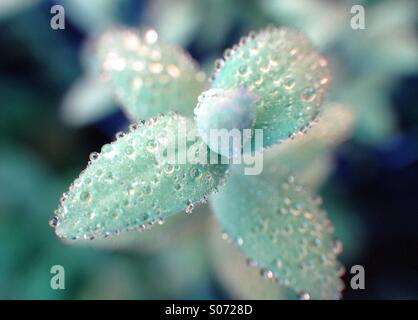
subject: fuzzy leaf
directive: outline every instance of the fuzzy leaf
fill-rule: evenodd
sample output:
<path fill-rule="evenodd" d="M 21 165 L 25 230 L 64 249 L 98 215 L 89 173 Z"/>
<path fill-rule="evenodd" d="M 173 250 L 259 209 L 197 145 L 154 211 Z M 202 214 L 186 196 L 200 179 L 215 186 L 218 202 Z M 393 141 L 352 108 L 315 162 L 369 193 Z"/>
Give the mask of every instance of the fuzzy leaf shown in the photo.
<path fill-rule="evenodd" d="M 186 116 L 191 116 L 199 95 L 204 89 L 206 85 L 204 74 L 188 54 L 179 48 L 159 41 L 157 33 L 153 30 L 145 30 L 142 34 L 131 29 L 115 29 L 104 34 L 98 42 L 98 56 L 102 58 L 105 75 L 110 81 L 117 97 L 122 102 L 122 107 L 129 117 L 134 120 L 147 119 L 152 116 L 172 110 Z"/>
<path fill-rule="evenodd" d="M 257 115 L 254 128 L 264 130 L 264 146 L 270 146 L 306 128 L 317 115 L 328 87 L 330 76 L 326 60 L 315 50 L 308 39 L 301 33 L 290 29 L 280 28 L 269 28 L 256 33 L 252 33 L 241 40 L 239 45 L 225 51 L 225 60 L 218 60 L 215 64 L 216 69 L 213 78 L 212 88 L 228 89 L 245 87 L 258 96 L 257 107 Z"/>
<path fill-rule="evenodd" d="M 89 239 L 135 229 L 144 229 L 146 225 L 159 221 L 183 209 L 190 213 L 195 203 L 207 199 L 207 195 L 215 190 L 223 181 L 227 166 L 214 164 L 193 164 L 189 161 L 185 164 L 173 164 L 161 155 L 174 140 L 180 139 L 180 127 L 185 128 L 187 135 L 196 130 L 192 120 L 170 113 L 170 115 L 151 118 L 139 128 L 131 127 L 131 131 L 110 144 L 103 146 L 100 153 L 91 153 L 91 162 L 70 187 L 69 191 L 63 195 L 60 205 L 51 221 L 51 225 L 56 226 L 56 232 L 58 236 L 70 239 L 77 239 L 81 237 Z M 187 152 L 192 145 L 201 150 L 207 150 L 207 146 L 199 138 L 187 140 Z M 175 156 L 179 158 L 184 149 L 174 148 Z"/>
<path fill-rule="evenodd" d="M 266 163 L 286 169 L 293 173 L 297 174 L 299 170 L 302 170 L 310 166 L 315 159 L 326 154 L 334 147 L 345 140 L 351 134 L 354 123 L 354 114 L 350 109 L 339 103 L 331 103 L 325 105 L 323 111 L 309 130 L 305 133 L 300 133 L 294 136 L 293 139 L 288 139 L 277 145 L 265 151 L 264 156 Z"/>
<path fill-rule="evenodd" d="M 248 265 L 246 258 L 236 247 L 222 240 L 222 233 L 218 224 L 213 221 L 209 235 L 209 246 L 211 254 L 211 259 L 215 273 L 218 277 L 225 290 L 231 294 L 231 299 L 256 300 L 283 300 L 287 298 L 286 292 L 286 288 L 279 286 L 268 279 L 263 279 L 260 275 L 260 270 Z"/>
<path fill-rule="evenodd" d="M 211 200 L 215 213 L 228 236 L 237 243 L 243 253 L 256 265 L 264 270 L 264 275 L 272 279 L 278 278 L 281 283 L 292 288 L 304 299 L 339 299 L 343 285 L 339 277 L 343 270 L 337 260 L 337 256 L 341 250 L 341 242 L 334 240 L 332 235 L 333 229 L 325 211 L 320 208 L 319 200 L 314 198 L 303 188 L 295 182 L 293 177 L 272 180 L 271 176 L 279 177 L 278 172 L 272 172 L 266 168 L 260 176 L 245 176 L 241 171 L 243 167 L 231 166 L 231 172 L 228 178 L 228 182 Z"/>

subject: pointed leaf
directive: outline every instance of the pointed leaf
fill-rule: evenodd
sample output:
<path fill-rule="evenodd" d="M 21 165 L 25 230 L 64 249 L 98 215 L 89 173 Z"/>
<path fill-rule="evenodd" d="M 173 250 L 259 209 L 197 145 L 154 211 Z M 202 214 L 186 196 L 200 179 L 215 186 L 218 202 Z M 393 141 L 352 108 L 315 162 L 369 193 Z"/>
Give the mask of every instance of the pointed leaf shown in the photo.
<path fill-rule="evenodd" d="M 147 119 L 160 113 L 172 110 L 186 116 L 192 116 L 198 95 L 202 92 L 206 85 L 204 74 L 190 56 L 179 48 L 158 40 L 158 34 L 153 30 L 146 30 L 141 34 L 131 29 L 117 29 L 105 33 L 98 42 L 98 56 L 103 59 L 103 69 L 114 89 L 115 94 L 121 102 L 123 108 L 129 117 L 134 120 Z"/>
<path fill-rule="evenodd" d="M 196 130 L 193 121 L 175 114 L 150 119 L 140 128 L 131 127 L 131 131 L 110 144 L 103 146 L 101 153 L 91 153 L 91 162 L 70 187 L 69 191 L 63 195 L 60 205 L 51 221 L 51 225 L 55 226 L 57 235 L 69 239 L 77 239 L 81 237 L 89 239 L 129 230 L 144 228 L 148 224 L 159 221 L 185 208 L 189 213 L 193 208 L 195 202 L 207 200 L 207 195 L 215 190 L 219 184 L 223 182 L 227 166 L 214 164 L 191 164 L 189 160 L 186 164 L 173 164 L 161 155 L 175 139 L 185 141 L 185 137 L 181 137 L 181 127 L 188 134 Z M 199 139 L 188 139 L 186 146 L 188 152 L 190 147 L 203 148 L 191 150 L 207 150 L 206 144 Z M 183 149 L 179 147 L 173 150 L 178 160 Z"/>
<path fill-rule="evenodd" d="M 216 69 L 213 78 L 212 87 L 227 89 L 245 87 L 259 97 L 257 104 L 257 117 L 253 128 L 264 129 L 264 146 L 270 146 L 304 129 L 317 115 L 328 87 L 330 76 L 326 60 L 315 50 L 308 39 L 301 33 L 294 30 L 282 28 L 269 28 L 256 33 L 252 33 L 241 40 L 239 45 L 225 51 L 225 60 L 218 60 L 215 64 Z"/>
<path fill-rule="evenodd" d="M 273 279 L 277 277 L 281 283 L 292 288 L 305 299 L 339 299 L 343 285 L 339 277 L 342 271 L 341 267 L 336 258 L 341 250 L 341 243 L 333 239 L 332 235 L 333 229 L 325 212 L 320 207 L 319 200 L 314 198 L 303 188 L 295 182 L 293 177 L 271 180 L 272 172 L 265 170 L 258 176 L 244 176 L 242 168 L 234 165 L 228 178 L 228 182 L 211 200 L 215 213 L 228 236 L 237 243 L 243 253 L 256 265 L 264 269 L 265 276 Z M 274 172 L 275 177 L 280 176 Z"/>

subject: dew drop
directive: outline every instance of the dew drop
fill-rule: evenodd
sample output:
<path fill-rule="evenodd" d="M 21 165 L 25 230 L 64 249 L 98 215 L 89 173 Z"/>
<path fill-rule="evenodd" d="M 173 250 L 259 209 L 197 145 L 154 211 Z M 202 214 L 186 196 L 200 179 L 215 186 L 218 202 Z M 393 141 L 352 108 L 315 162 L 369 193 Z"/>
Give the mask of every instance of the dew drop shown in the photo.
<path fill-rule="evenodd" d="M 88 202 L 90 201 L 92 197 L 90 193 L 88 191 L 84 191 L 80 193 L 80 200 L 83 202 Z"/>
<path fill-rule="evenodd" d="M 54 228 L 57 227 L 58 223 L 58 218 L 57 216 L 53 216 L 49 221 L 49 225 Z"/>
<path fill-rule="evenodd" d="M 186 203 L 185 213 L 186 212 L 188 214 L 192 213 L 192 212 L 194 208 L 194 203 L 193 205 L 192 201 L 188 200 Z"/>
<path fill-rule="evenodd" d="M 305 88 L 304 88 L 301 94 L 301 98 L 304 102 L 305 101 L 309 102 L 314 100 L 316 96 L 316 91 L 314 87 L 307 87 Z"/>
<path fill-rule="evenodd" d="M 95 152 L 93 152 L 89 155 L 89 159 L 92 161 L 93 161 L 97 160 L 100 156 L 99 153 Z"/>
<path fill-rule="evenodd" d="M 91 211 L 87 213 L 87 218 L 91 220 L 93 220 L 95 217 L 95 213 L 92 211 Z"/>
<path fill-rule="evenodd" d="M 129 145 L 125 147 L 125 154 L 129 156 L 133 154 L 134 152 L 134 148 L 131 146 Z"/>
<path fill-rule="evenodd" d="M 268 279 L 273 279 L 274 277 L 274 276 L 273 272 L 267 269 L 264 269 L 264 268 L 260 270 L 260 273 L 263 278 Z"/>
<path fill-rule="evenodd" d="M 287 77 L 283 80 L 283 84 L 284 88 L 288 90 L 292 90 L 295 86 L 296 82 L 295 81 L 292 77 Z"/>
<path fill-rule="evenodd" d="M 311 298 L 309 294 L 307 293 L 302 293 L 298 296 L 299 300 L 310 300 Z"/>
<path fill-rule="evenodd" d="M 156 151 L 157 145 L 155 141 L 154 140 L 150 140 L 147 144 L 146 146 L 147 150 L 151 153 L 154 153 Z"/>

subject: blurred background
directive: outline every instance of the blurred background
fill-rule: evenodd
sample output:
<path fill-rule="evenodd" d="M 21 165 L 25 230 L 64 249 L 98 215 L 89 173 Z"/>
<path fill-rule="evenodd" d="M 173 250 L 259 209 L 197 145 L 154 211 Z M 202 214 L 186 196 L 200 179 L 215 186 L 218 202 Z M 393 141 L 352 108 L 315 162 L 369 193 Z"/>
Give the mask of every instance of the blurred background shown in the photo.
<path fill-rule="evenodd" d="M 418 299 L 418 9 L 416 1 L 399 1 L 263 0 L 259 1 L 219 0 L 101 0 L 81 1 L 1 0 L 0 6 L 0 299 L 204 299 L 255 298 L 278 299 L 295 298 L 290 292 L 260 277 L 257 270 L 247 267 L 244 258 L 232 247 L 222 242 L 208 206 L 200 206 L 191 216 L 179 215 L 148 232 L 127 234 L 113 241 L 66 245 L 57 238 L 48 224 L 61 195 L 87 163 L 89 154 L 113 139 L 116 132 L 126 127 L 128 122 L 110 95 L 91 75 L 96 72 L 89 51 L 89 39 L 111 25 L 150 26 L 157 30 L 161 38 L 186 48 L 209 74 L 215 59 L 250 31 L 271 24 L 295 27 L 303 30 L 330 60 L 334 78 L 330 98 L 344 102 L 353 109 L 356 119 L 352 136 L 332 152 L 332 161 L 327 166 L 327 178 L 317 187 L 345 249 L 340 259 L 348 270 L 353 265 L 363 265 L 366 272 L 366 290 L 352 290 L 349 285 L 350 275 L 346 273 L 344 299 Z M 350 28 L 351 8 L 356 3 L 365 7 L 366 30 L 354 30 Z M 52 265 L 61 265 L 65 268 L 66 290 L 52 290 L 50 286 Z M 51 30 L 51 8 L 56 3 L 65 7 L 65 30 Z"/>

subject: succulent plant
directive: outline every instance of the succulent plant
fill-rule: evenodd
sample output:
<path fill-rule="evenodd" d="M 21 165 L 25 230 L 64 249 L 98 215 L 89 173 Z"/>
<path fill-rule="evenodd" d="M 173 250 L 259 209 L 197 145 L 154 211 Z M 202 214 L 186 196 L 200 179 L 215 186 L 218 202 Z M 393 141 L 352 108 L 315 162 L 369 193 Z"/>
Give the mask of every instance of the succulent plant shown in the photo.
<path fill-rule="evenodd" d="M 209 201 L 224 232 L 222 237 L 235 243 L 251 264 L 260 268 L 264 276 L 290 287 L 303 299 L 339 299 L 343 288 L 340 277 L 345 270 L 337 260 L 343 245 L 333 237 L 333 227 L 321 205 L 321 201 L 308 186 L 302 186 L 298 178 L 314 161 L 347 136 L 352 123 L 352 116 L 343 105 L 323 103 L 331 79 L 326 60 L 303 34 L 293 29 L 270 27 L 257 32 L 252 32 L 232 48 L 225 51 L 224 58 L 215 62 L 215 71 L 208 82 L 196 62 L 183 50 L 159 40 L 156 31 L 149 29 L 140 32 L 125 28 L 114 28 L 104 33 L 95 44 L 97 58 L 102 68 L 103 78 L 133 124 L 126 133 L 118 132 L 116 141 L 103 146 L 100 152 L 92 153 L 87 167 L 62 196 L 59 206 L 50 222 L 58 236 L 67 240 L 103 238 L 129 230 L 144 230 L 183 210 L 190 214 L 197 204 Z M 219 145 L 207 136 L 211 129 L 249 130 L 250 134 L 245 142 L 249 148 L 232 149 L 227 145 Z M 235 158 L 258 152 L 264 157 L 263 170 L 260 175 L 246 175 L 244 164 L 230 163 L 227 158 Z M 178 160 L 192 154 L 194 159 L 207 160 L 172 163 L 160 155 L 174 143 L 173 156 Z M 263 130 L 262 145 L 258 145 L 255 136 L 256 130 Z M 183 133 L 188 137 L 183 149 L 177 144 Z"/>

